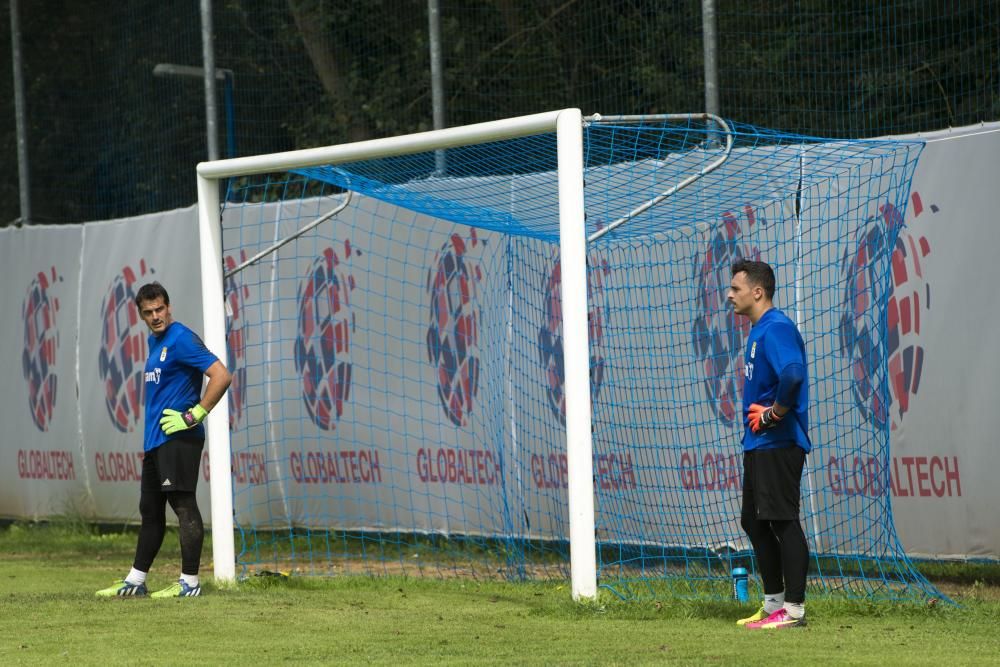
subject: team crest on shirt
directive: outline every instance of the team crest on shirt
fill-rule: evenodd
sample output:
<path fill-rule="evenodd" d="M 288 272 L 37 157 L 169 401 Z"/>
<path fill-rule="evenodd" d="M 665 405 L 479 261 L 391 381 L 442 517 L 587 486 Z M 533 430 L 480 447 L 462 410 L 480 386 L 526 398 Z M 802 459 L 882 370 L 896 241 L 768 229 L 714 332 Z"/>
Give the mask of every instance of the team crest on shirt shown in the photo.
<path fill-rule="evenodd" d="M 757 341 L 754 341 L 751 346 L 750 354 L 750 358 L 754 360 L 755 356 Z"/>
<path fill-rule="evenodd" d="M 166 360 L 167 352 L 167 348 L 168 347 L 164 346 L 161 351 L 160 357 L 160 361 L 163 362 Z"/>

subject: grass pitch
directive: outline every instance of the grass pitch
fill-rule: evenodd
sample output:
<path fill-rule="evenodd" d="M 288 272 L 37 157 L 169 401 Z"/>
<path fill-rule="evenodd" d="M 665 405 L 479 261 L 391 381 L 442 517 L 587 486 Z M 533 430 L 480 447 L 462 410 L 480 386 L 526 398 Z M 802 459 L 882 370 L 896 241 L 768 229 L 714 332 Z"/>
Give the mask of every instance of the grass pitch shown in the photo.
<path fill-rule="evenodd" d="M 13 525 L 0 529 L 0 665 L 218 665 L 231 664 L 638 665 L 775 665 L 775 659 L 799 664 L 880 665 L 998 665 L 1000 659 L 1000 566 L 928 566 L 930 575 L 959 605 L 916 606 L 811 598 L 807 603 L 809 624 L 806 628 L 767 632 L 744 630 L 733 622 L 755 610 L 726 602 L 623 602 L 604 594 L 596 604 L 573 604 L 566 582 L 514 583 L 351 576 L 329 578 L 257 577 L 232 587 L 216 587 L 207 576 L 202 598 L 175 600 L 97 599 L 93 592 L 127 573 L 135 545 L 135 532 L 102 535 L 82 525 Z M 152 590 L 172 583 L 180 569 L 176 534 L 170 533 L 150 578 Z"/>

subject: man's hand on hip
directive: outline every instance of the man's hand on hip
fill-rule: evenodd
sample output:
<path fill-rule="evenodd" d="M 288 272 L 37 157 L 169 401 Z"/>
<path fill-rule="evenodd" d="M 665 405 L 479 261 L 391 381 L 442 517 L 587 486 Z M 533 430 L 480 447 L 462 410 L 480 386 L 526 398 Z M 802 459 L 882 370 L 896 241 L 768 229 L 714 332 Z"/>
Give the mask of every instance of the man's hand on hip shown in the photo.
<path fill-rule="evenodd" d="M 201 423 L 207 415 L 207 411 L 198 404 L 196 404 L 187 411 L 182 413 L 178 411 L 170 409 L 165 409 L 159 423 L 162 431 L 168 435 L 181 431 L 189 429 Z"/>
<path fill-rule="evenodd" d="M 762 405 L 754 403 L 749 407 L 748 421 L 754 434 L 775 427 L 782 418 L 782 416 L 777 414 L 774 410 L 773 406 L 766 407 Z"/>

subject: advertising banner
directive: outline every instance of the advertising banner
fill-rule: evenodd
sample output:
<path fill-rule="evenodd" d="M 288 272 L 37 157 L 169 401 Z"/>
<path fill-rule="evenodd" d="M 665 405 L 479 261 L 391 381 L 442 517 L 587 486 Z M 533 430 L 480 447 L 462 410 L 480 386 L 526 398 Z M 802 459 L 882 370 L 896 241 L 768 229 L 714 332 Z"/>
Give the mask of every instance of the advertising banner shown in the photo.
<path fill-rule="evenodd" d="M 724 298 L 731 262 L 740 257 L 763 258 L 778 267 L 777 305 L 797 323 L 810 351 L 812 451 L 804 481 L 806 533 L 826 535 L 825 552 L 856 548 L 870 521 L 890 512 L 905 550 L 913 555 L 1000 558 L 1000 524 L 992 518 L 1000 496 L 991 471 L 1000 468 L 1000 452 L 992 443 L 992 407 L 1000 401 L 1000 356 L 994 354 L 992 285 L 984 270 L 1000 240 L 997 224 L 1000 124 L 929 134 L 904 208 L 868 197 L 863 205 L 842 194 L 875 174 L 853 167 L 810 190 L 774 181 L 773 199 L 718 214 L 710 223 L 668 230 L 654 243 L 595 244 L 587 251 L 597 539 L 667 544 L 687 534 L 686 546 L 747 548 L 740 525 L 743 342 L 750 323 L 736 321 Z M 232 440 L 231 472 L 237 516 L 265 529 L 291 525 L 566 539 L 567 472 L 558 245 L 405 211 L 357 194 L 348 209 L 225 279 L 227 356 L 234 380 L 228 394 Z M 34 519 L 74 513 L 102 521 L 138 522 L 147 331 L 133 304 L 137 288 L 155 279 L 169 290 L 174 318 L 201 332 L 202 310 L 195 207 L 137 218 L 75 226 L 0 230 L 0 306 L 11 315 L 0 323 L 0 517 Z M 227 271 L 341 203 L 331 198 L 253 206 L 253 225 L 223 224 Z M 856 299 L 889 289 L 888 405 L 857 350 L 871 324 L 857 319 Z M 891 285 L 867 285 L 858 269 L 865 244 L 889 237 L 887 225 L 902 225 L 891 258 Z M 514 210 L 551 184 L 532 174 L 522 194 L 500 186 L 477 204 Z M 793 173 L 831 145 L 814 154 L 787 146 L 781 160 Z M 207 522 L 211 474 L 205 452 L 198 500 Z M 861 437 L 874 424 L 885 427 L 890 442 Z M 866 218 L 862 228 L 844 230 L 839 221 Z M 241 216 L 240 205 L 229 205 L 226 216 Z M 648 177 L 633 165 L 627 178 Z M 547 209 L 526 222 L 543 224 Z"/>
<path fill-rule="evenodd" d="M 141 285 L 158 280 L 167 290 L 174 319 L 189 324 L 196 332 L 202 328 L 199 256 L 185 239 L 197 238 L 196 217 L 189 208 L 135 218 L 83 226 L 81 285 L 85 285 L 79 296 L 80 319 L 78 335 L 79 427 L 97 519 L 138 521 L 138 491 L 142 465 L 145 385 L 143 373 L 148 353 L 149 330 L 139 317 L 133 298 Z M 201 509 L 207 514 L 209 494 L 206 483 L 199 486 Z"/>
<path fill-rule="evenodd" d="M 0 412 L 3 426 L 0 430 L 0 510 L 2 516 L 38 519 L 56 515 L 86 514 L 93 509 L 82 439 L 79 429 L 79 405 L 77 399 L 77 342 L 79 314 L 82 227 L 81 226 L 0 230 L 0 307 L 6 316 L 0 320 Z"/>
<path fill-rule="evenodd" d="M 996 187 L 1000 142 L 1000 125 L 995 123 L 922 136 L 927 142 L 915 176 L 904 228 L 893 256 L 893 296 L 889 314 L 890 334 L 889 371 L 893 402 L 888 415 L 893 433 L 889 483 L 896 526 L 907 553 L 918 555 L 1000 558 L 1000 521 L 996 521 L 995 508 L 1000 505 L 1000 485 L 996 484 L 995 471 L 1000 470 L 1000 448 L 996 447 L 995 420 L 1000 397 L 1000 360 L 994 335 L 1000 323 L 990 271 L 1000 240 L 1000 190 Z M 839 474 L 842 494 L 874 493 L 879 490 L 852 461 Z"/>

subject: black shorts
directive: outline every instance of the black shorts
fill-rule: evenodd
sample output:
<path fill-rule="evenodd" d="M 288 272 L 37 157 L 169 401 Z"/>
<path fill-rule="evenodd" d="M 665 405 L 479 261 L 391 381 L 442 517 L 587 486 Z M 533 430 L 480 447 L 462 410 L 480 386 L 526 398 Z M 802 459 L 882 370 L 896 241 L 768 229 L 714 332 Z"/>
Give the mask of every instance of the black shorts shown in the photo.
<path fill-rule="evenodd" d="M 743 506 L 742 511 L 744 520 L 799 520 L 800 507 L 801 477 L 807 452 L 795 444 L 784 447 L 769 449 L 757 449 L 744 453 L 743 498 Z"/>
<path fill-rule="evenodd" d="M 199 476 L 204 440 L 200 439 L 172 438 L 144 455 L 142 471 L 142 488 L 151 491 L 156 490 L 162 492 L 178 491 L 195 492 Z"/>

